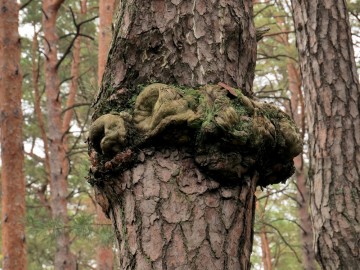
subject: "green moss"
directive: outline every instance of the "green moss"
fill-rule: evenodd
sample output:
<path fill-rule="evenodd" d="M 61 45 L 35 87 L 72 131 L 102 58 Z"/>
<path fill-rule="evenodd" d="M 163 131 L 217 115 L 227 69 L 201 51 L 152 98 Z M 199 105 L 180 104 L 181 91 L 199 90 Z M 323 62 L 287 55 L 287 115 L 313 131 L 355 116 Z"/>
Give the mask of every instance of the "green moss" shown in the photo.
<path fill-rule="evenodd" d="M 231 158 L 233 163 L 226 164 L 222 155 L 216 155 L 224 149 L 239 156 L 239 160 L 243 160 L 242 154 L 250 155 L 249 160 L 259 160 L 258 162 L 269 167 L 268 171 L 272 171 L 276 162 L 284 163 L 285 173 L 280 175 L 283 178 L 292 171 L 292 158 L 301 152 L 302 146 L 300 134 L 290 117 L 273 105 L 252 100 L 245 96 L 235 89 L 237 97 L 230 99 L 228 90 L 216 85 L 207 85 L 197 89 L 165 85 L 158 82 L 145 87 L 141 86 L 136 87 L 140 94 L 134 94 L 130 99 L 128 112 L 115 113 L 104 115 L 94 122 L 90 130 L 90 140 L 97 151 L 111 156 L 125 148 L 138 148 L 147 142 L 159 141 L 164 147 L 168 141 L 171 145 L 186 144 L 193 148 L 195 152 L 199 152 L 207 158 L 211 159 L 210 155 L 220 158 L 203 163 L 211 167 L 213 171 L 218 171 L 224 173 L 227 169 L 235 176 L 239 174 L 234 168 L 239 167 L 238 160 Z M 202 152 L 208 152 L 208 156 Z"/>

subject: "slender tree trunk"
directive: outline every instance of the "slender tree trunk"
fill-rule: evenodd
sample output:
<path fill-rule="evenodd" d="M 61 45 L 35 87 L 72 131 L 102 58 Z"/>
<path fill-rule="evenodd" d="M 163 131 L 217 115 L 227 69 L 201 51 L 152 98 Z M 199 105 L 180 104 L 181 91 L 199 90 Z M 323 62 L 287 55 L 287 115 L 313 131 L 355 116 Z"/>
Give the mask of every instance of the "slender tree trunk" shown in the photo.
<path fill-rule="evenodd" d="M 2 213 L 2 256 L 4 270 L 22 270 L 27 269 L 25 234 L 25 194 L 24 161 L 24 156 L 22 132 L 23 118 L 22 114 L 21 101 L 22 94 L 21 90 L 22 82 L 22 76 L 20 68 L 20 55 L 21 51 L 20 42 L 20 38 L 18 32 L 18 21 L 19 7 L 16 0 L 1 0 L 0 3 L 0 137 L 1 149 Z"/>
<path fill-rule="evenodd" d="M 100 0 L 99 3 L 99 21 L 100 19 L 99 28 L 98 67 L 98 84 L 100 87 L 105 67 L 109 49 L 112 36 L 112 32 L 111 29 L 112 25 L 112 21 L 115 5 L 115 0 Z M 97 248 L 97 269 L 102 270 L 109 270 L 113 269 L 114 254 L 113 253 L 112 246 L 104 246 L 102 245 Z M 97 221 L 100 224 L 109 224 L 110 222 L 106 217 L 101 208 L 98 206 L 96 207 Z"/>
<path fill-rule="evenodd" d="M 308 188 L 306 184 L 306 178 L 302 155 L 302 154 L 294 158 L 294 163 L 296 170 L 295 174 L 298 191 L 297 199 L 300 219 L 302 248 L 303 258 L 303 265 L 305 270 L 316 270 L 315 261 L 315 254 L 313 246 L 313 234 L 310 214 L 308 209 L 309 209 L 310 200 Z M 305 118 L 304 104 L 301 87 L 301 80 L 299 72 L 293 63 L 288 60 L 287 69 L 289 84 L 289 89 L 291 93 L 291 103 L 293 119 L 298 126 L 302 127 L 302 132 L 304 135 L 305 129 L 304 117 Z"/>
<path fill-rule="evenodd" d="M 300 218 L 302 249 L 303 261 L 302 261 L 304 269 L 309 270 L 315 270 L 315 255 L 313 247 L 312 248 L 313 238 L 312 227 L 310 214 L 308 210 L 310 202 L 310 200 L 306 183 L 305 169 L 303 165 L 302 154 L 294 158 L 294 163 L 296 170 L 295 176 L 296 178 L 296 184 L 298 189 L 297 202 L 299 211 L 298 213 Z M 302 136 L 303 138 L 306 129 L 305 122 L 305 117 L 304 102 L 301 87 L 301 76 L 296 64 L 292 59 L 288 59 L 286 67 L 288 78 L 289 88 L 291 95 L 290 106 L 285 105 L 286 111 L 291 115 L 298 127 L 301 127 Z M 288 51 L 291 51 L 291 45 L 289 42 L 289 35 L 284 22 L 284 18 L 280 17 L 276 18 L 277 23 L 282 29 L 283 33 L 279 35 L 275 36 L 276 41 L 283 45 Z"/>
<path fill-rule="evenodd" d="M 99 0 L 99 43 L 98 50 L 99 48 L 98 59 L 98 82 L 100 86 L 101 83 L 106 64 L 109 49 L 112 36 L 112 23 L 115 6 L 115 0 Z"/>
<path fill-rule="evenodd" d="M 250 269 L 250 255 L 252 250 L 253 228 L 255 205 L 255 191 L 258 174 L 254 171 L 241 177 L 242 185 L 235 187 L 222 187 L 203 172 L 199 170 L 189 149 L 171 147 L 167 149 L 145 148 L 138 154 L 139 162 L 129 169 L 95 184 L 98 202 L 109 215 L 115 228 L 120 251 L 120 269 Z M 224 82 L 228 85 L 242 89 L 247 95 L 251 95 L 251 91 L 256 58 L 256 41 L 255 30 L 252 19 L 252 5 L 251 1 L 188 1 L 121 1 L 118 21 L 115 27 L 115 42 L 110 50 L 110 55 L 96 106 L 95 118 L 115 107 L 119 110 L 129 107 L 129 98 L 135 93 L 137 84 L 148 84 L 153 81 L 190 87 L 212 83 Z M 97 165 L 93 157 L 93 166 Z"/>
<path fill-rule="evenodd" d="M 266 226 L 262 224 L 260 233 L 261 239 L 262 258 L 262 259 L 264 267 L 264 270 L 272 270 L 271 255 L 270 247 L 269 246 L 269 242 L 267 237 Z"/>
<path fill-rule="evenodd" d="M 70 251 L 70 241 L 68 229 L 67 197 L 68 193 L 67 177 L 68 171 L 64 170 L 63 165 L 66 159 L 66 154 L 63 142 L 63 136 L 62 107 L 60 95 L 60 83 L 58 73 L 58 57 L 57 53 L 58 39 L 56 32 L 56 20 L 59 9 L 64 0 L 43 0 L 43 12 L 44 46 L 46 55 L 45 64 L 45 89 L 47 101 L 49 149 L 50 151 L 50 175 L 51 181 L 50 186 L 51 190 L 50 201 L 53 219 L 57 221 L 59 226 L 56 236 L 56 247 L 54 267 L 57 270 L 64 269 L 75 269 L 74 259 Z"/>
<path fill-rule="evenodd" d="M 310 176 L 311 184 L 311 200 L 312 214 L 315 237 L 315 250 L 318 261 L 323 269 L 357 269 L 360 261 L 360 210 L 359 206 L 360 202 L 360 118 L 359 107 L 360 89 L 357 75 L 346 4 L 344 0 L 337 1 L 333 0 L 302 1 L 292 0 L 296 33 L 304 88 L 305 88 L 309 133 L 311 164 Z"/>
<path fill-rule="evenodd" d="M 267 197 L 266 195 L 265 201 L 263 205 L 260 205 L 259 199 L 258 201 L 257 199 L 256 205 L 256 209 L 258 217 L 258 221 L 257 222 L 261 225 L 259 234 L 260 234 L 261 245 L 262 255 L 262 261 L 264 270 L 272 270 L 272 256 L 267 235 L 266 228 L 266 224 L 264 224 L 264 217 L 270 194 L 267 191 Z M 258 196 L 258 194 L 255 195 Z"/>
<path fill-rule="evenodd" d="M 49 144 L 47 135 L 46 130 L 46 126 L 41 108 L 41 95 L 39 89 L 39 64 L 37 60 L 38 56 L 37 52 L 39 48 L 38 39 L 38 34 L 34 29 L 34 34 L 32 44 L 32 80 L 33 84 L 32 84 L 34 91 L 34 109 L 40 131 L 41 137 L 43 141 L 44 146 L 45 162 L 45 170 L 48 181 L 46 184 L 50 183 L 50 173 L 49 150 Z"/>
<path fill-rule="evenodd" d="M 34 108 L 35 114 L 43 143 L 44 147 L 44 152 L 45 156 L 44 163 L 45 167 L 46 179 L 44 183 L 36 190 L 39 200 L 43 205 L 50 215 L 51 213 L 51 209 L 50 205 L 46 192 L 47 188 L 51 181 L 50 176 L 50 166 L 49 149 L 49 145 L 46 128 L 46 125 L 41 107 L 41 95 L 39 89 L 39 70 L 38 51 L 39 47 L 38 40 L 38 34 L 34 28 L 34 34 L 32 42 L 32 84 L 34 92 Z"/>
<path fill-rule="evenodd" d="M 295 176 L 296 178 L 296 183 L 298 191 L 297 197 L 297 201 L 299 212 L 298 212 L 300 219 L 301 233 L 303 264 L 305 270 L 315 270 L 315 254 L 313 246 L 313 236 L 311 220 L 309 210 L 310 199 L 308 189 L 306 185 L 306 180 L 305 171 L 302 154 L 301 154 L 293 159 L 296 170 Z M 287 108 L 288 113 L 291 115 L 298 127 L 300 127 L 303 139 L 306 131 L 305 118 L 304 101 L 301 86 L 301 77 L 300 72 L 292 59 L 288 59 L 286 67 L 288 76 L 289 88 L 291 95 L 290 104 L 292 105 Z M 289 36 L 287 32 L 276 37 L 277 41 L 290 49 Z M 284 25 L 284 21 L 283 18 L 279 17 L 275 19 L 279 25 Z M 283 28 L 283 31 L 288 30 Z"/>

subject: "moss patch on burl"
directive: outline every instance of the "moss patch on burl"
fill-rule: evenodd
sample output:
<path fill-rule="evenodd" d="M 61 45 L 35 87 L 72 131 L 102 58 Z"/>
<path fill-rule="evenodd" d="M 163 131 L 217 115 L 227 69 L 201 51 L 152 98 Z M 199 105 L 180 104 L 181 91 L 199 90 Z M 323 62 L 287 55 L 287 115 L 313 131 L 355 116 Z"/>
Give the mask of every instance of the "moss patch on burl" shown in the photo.
<path fill-rule="evenodd" d="M 258 185 L 263 186 L 284 181 L 294 172 L 292 159 L 302 151 L 302 143 L 300 134 L 294 123 L 288 115 L 273 105 L 252 100 L 233 89 L 229 90 L 219 85 L 207 85 L 197 89 L 180 88 L 164 84 L 156 83 L 148 86 L 137 96 L 134 107 L 131 111 L 103 115 L 96 120 L 91 127 L 89 136 L 90 142 L 94 149 L 105 157 L 111 157 L 127 149 L 140 149 L 145 146 L 154 145 L 159 147 L 180 146 L 194 148 L 194 157 L 199 167 L 217 179 L 225 179 L 230 183 L 238 183 L 247 172 L 255 170 L 260 174 Z"/>

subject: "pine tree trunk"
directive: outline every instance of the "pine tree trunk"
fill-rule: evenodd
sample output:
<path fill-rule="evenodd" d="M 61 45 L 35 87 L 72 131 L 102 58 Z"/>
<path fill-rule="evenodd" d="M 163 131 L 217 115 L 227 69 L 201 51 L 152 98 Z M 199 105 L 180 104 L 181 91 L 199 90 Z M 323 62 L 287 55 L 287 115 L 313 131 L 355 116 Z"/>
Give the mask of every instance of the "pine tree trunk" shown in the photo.
<path fill-rule="evenodd" d="M 103 84 L 96 102 L 98 110 L 95 116 L 108 106 L 101 106 L 109 101 L 116 102 L 120 108 L 126 108 L 129 97 L 132 93 L 128 90 L 139 84 L 153 82 L 181 85 L 191 87 L 212 83 L 222 82 L 230 86 L 240 88 L 246 95 L 251 95 L 256 59 L 256 33 L 252 18 L 252 2 L 248 0 L 237 1 L 233 0 L 229 1 L 218 0 L 211 2 L 203 0 L 185 1 L 146 1 L 133 0 L 129 1 L 120 1 L 118 16 L 118 22 L 114 30 L 115 39 L 110 50 L 110 57 L 105 71 Z"/>
<path fill-rule="evenodd" d="M 105 67 L 109 49 L 112 36 L 112 21 L 115 5 L 115 0 L 99 0 L 99 30 L 98 63 L 98 84 L 100 87 Z M 113 253 L 112 246 L 102 246 L 97 247 L 97 269 L 102 270 L 112 270 L 113 268 L 114 255 Z M 100 224 L 109 224 L 109 221 L 99 206 L 96 207 L 97 223 Z"/>
<path fill-rule="evenodd" d="M 24 165 L 24 156 L 22 132 L 23 120 L 21 104 L 22 90 L 21 92 L 22 80 L 22 76 L 20 68 L 20 56 L 21 50 L 20 38 L 18 32 L 18 21 L 19 7 L 16 0 L 1 0 L 0 3 L 0 132 L 1 154 L 1 165 L 2 223 L 2 257 L 4 270 L 23 270 L 27 269 L 26 249 L 25 238 L 25 188 Z"/>
<path fill-rule="evenodd" d="M 57 221 L 59 225 L 59 229 L 56 235 L 56 247 L 54 267 L 57 270 L 70 270 L 75 269 L 75 264 L 73 256 L 70 251 L 70 239 L 68 229 L 68 223 L 67 202 L 68 190 L 67 179 L 68 171 L 67 166 L 63 169 L 63 165 L 66 160 L 66 154 L 63 142 L 63 134 L 62 107 L 60 95 L 60 84 L 58 72 L 58 56 L 57 51 L 58 41 L 58 37 L 56 33 L 56 21 L 58 12 L 63 0 L 44 0 L 42 5 L 43 11 L 44 46 L 46 55 L 45 64 L 45 91 L 47 100 L 48 130 L 50 156 L 50 180 L 51 178 L 50 188 L 51 192 L 50 197 L 50 202 L 53 219 Z"/>
<path fill-rule="evenodd" d="M 263 225 L 262 224 L 260 233 L 261 239 L 262 258 L 264 269 L 265 270 L 272 270 L 271 255 L 268 238 L 267 239 L 267 234 L 265 225 Z"/>
<path fill-rule="evenodd" d="M 302 244 L 303 264 L 304 270 L 315 270 L 315 253 L 312 245 L 313 241 L 313 234 L 310 214 L 308 209 L 309 209 L 310 200 L 308 188 L 306 184 L 305 168 L 303 162 L 302 154 L 294 158 L 294 163 L 296 170 L 295 176 L 296 178 L 296 183 L 298 191 L 297 200 L 300 220 L 299 221 L 301 228 L 301 238 Z M 304 135 L 305 129 L 304 117 L 305 119 L 304 103 L 301 90 L 301 80 L 299 71 L 291 61 L 293 60 L 288 60 L 287 69 L 289 84 L 289 89 L 291 93 L 291 101 L 292 115 L 295 122 L 298 126 L 302 127 L 302 132 Z"/>
<path fill-rule="evenodd" d="M 297 41 L 304 87 L 306 96 L 307 114 L 309 130 L 311 165 L 311 200 L 312 214 L 315 237 L 315 250 L 318 261 L 323 269 L 357 269 L 360 261 L 360 223 L 360 198 L 360 116 L 359 107 L 360 89 L 357 75 L 346 4 L 344 0 L 337 1 L 333 0 L 304 1 L 292 0 Z"/>
<path fill-rule="evenodd" d="M 105 186 L 103 192 L 109 197 L 112 193 L 110 216 L 114 224 L 120 251 L 120 263 L 121 269 L 230 269 L 250 269 L 250 255 L 252 250 L 253 228 L 255 204 L 255 190 L 256 176 L 246 178 L 246 183 L 239 187 L 231 188 L 221 187 L 217 182 L 210 180 L 199 171 L 189 152 L 185 150 L 166 149 L 161 151 L 146 148 L 139 158 L 145 160 L 118 178 L 115 178 Z"/>
<path fill-rule="evenodd" d="M 169 149 L 165 150 L 157 149 L 146 154 L 142 163 L 116 177 L 103 187 L 98 187 L 98 202 L 103 200 L 111 205 L 109 213 L 115 228 L 120 251 L 120 269 L 250 269 L 250 256 L 252 247 L 255 200 L 254 194 L 257 180 L 257 172 L 244 176 L 244 184 L 239 187 L 222 188 L 197 169 L 194 161 L 185 149 Z M 106 112 L 104 105 L 115 95 L 120 108 L 125 108 L 134 86 L 154 81 L 191 87 L 211 83 L 223 82 L 234 87 L 240 88 L 250 96 L 253 81 L 256 56 L 255 30 L 252 19 L 252 1 L 216 1 L 212 3 L 205 1 L 141 1 L 120 1 L 119 20 L 115 28 L 115 36 L 98 101 L 95 115 Z"/>
<path fill-rule="evenodd" d="M 221 137 L 211 143 L 200 144 L 205 137 L 192 134 L 183 120 L 188 121 L 195 112 L 188 106 L 196 106 L 196 100 L 167 85 L 175 85 L 196 95 L 202 93 L 199 99 L 216 111 L 215 117 L 233 109 L 229 96 L 240 99 L 253 108 L 250 117 L 242 118 L 244 122 L 254 117 L 258 120 L 246 128 L 251 130 L 264 123 L 266 116 L 281 115 L 280 119 L 289 119 L 279 111 L 267 114 L 260 107 L 275 108 L 250 101 L 251 91 L 256 58 L 256 33 L 252 19 L 252 1 L 211 1 L 146 1 L 134 0 L 121 2 L 112 45 L 101 89 L 95 105 L 94 122 L 89 131 L 90 157 L 92 164 L 89 179 L 95 188 L 97 200 L 106 214 L 111 218 L 119 245 L 121 269 L 250 269 L 250 256 L 252 249 L 256 185 L 264 185 L 285 180 L 293 172 L 292 155 L 287 161 L 281 159 L 289 150 L 272 149 L 271 158 L 261 156 L 265 151 L 263 145 L 255 150 L 255 154 L 232 152 L 237 147 L 230 142 L 228 149 Z M 136 125 L 136 117 L 147 115 L 154 116 L 159 110 L 167 112 L 158 119 L 165 129 L 157 129 L 155 133 Z M 288 122 L 282 126 L 294 140 L 284 139 L 280 124 L 276 124 L 284 146 L 295 140 L 291 153 L 298 154 L 301 146 L 296 129 Z M 213 117 L 199 108 L 205 134 L 208 130 L 205 117 Z M 189 89 L 201 85 L 217 83 L 221 85 L 208 85 L 201 90 Z M 265 124 L 255 132 L 259 134 L 267 129 Z M 255 167 L 251 165 L 263 162 L 264 166 Z M 243 93 L 239 93 L 231 87 L 240 88 Z M 142 84 L 148 87 L 139 93 Z M 146 96 L 154 90 L 158 94 Z M 153 81 L 163 83 L 150 85 Z M 239 162 L 248 168 L 240 167 Z M 267 126 L 272 125 L 268 119 Z M 242 123 L 239 119 L 236 124 Z"/>
<path fill-rule="evenodd" d="M 299 212 L 301 231 L 302 250 L 303 260 L 302 262 L 305 270 L 315 270 L 315 254 L 313 246 L 312 248 L 313 238 L 312 226 L 310 214 L 308 210 L 308 207 L 310 203 L 310 199 L 308 189 L 306 182 L 305 169 L 303 165 L 302 154 L 294 158 L 294 163 L 296 170 L 295 176 L 296 178 L 296 183 L 298 190 L 297 200 Z M 303 138 L 306 129 L 304 103 L 301 87 L 301 77 L 300 72 L 294 63 L 292 59 L 288 59 L 286 67 L 288 78 L 289 88 L 291 95 L 290 103 L 291 105 L 287 110 L 294 120 L 298 127 L 301 127 L 301 130 Z M 277 41 L 290 49 L 289 37 L 288 33 L 285 33 L 277 36 Z M 284 20 L 280 17 L 276 18 L 276 20 L 279 25 L 284 25 Z M 283 28 L 283 31 L 288 30 Z"/>

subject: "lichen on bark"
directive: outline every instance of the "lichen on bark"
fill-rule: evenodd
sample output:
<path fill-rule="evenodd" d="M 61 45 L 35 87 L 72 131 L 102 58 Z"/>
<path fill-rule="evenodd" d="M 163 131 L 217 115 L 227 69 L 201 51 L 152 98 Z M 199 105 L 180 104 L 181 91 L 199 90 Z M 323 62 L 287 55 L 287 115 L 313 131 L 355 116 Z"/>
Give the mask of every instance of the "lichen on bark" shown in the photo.
<path fill-rule="evenodd" d="M 97 153 L 95 159 L 100 160 L 100 166 L 93 166 L 92 177 L 95 182 L 98 174 L 102 177 L 112 170 L 122 171 L 128 168 L 129 164 L 135 162 L 139 150 L 150 145 L 162 148 L 175 147 L 179 146 L 193 149 L 193 155 L 198 166 L 204 173 L 216 179 L 223 179 L 225 185 L 241 184 L 242 175 L 255 170 L 259 172 L 259 178 L 257 185 L 262 186 L 282 182 L 293 174 L 294 168 L 292 159 L 302 151 L 302 143 L 300 133 L 288 115 L 273 105 L 256 101 L 245 96 L 238 90 L 220 85 L 205 85 L 198 89 L 184 88 L 158 83 L 154 83 L 145 87 L 136 98 L 133 108 L 126 111 L 102 115 L 91 125 L 89 136 L 89 141 Z"/>

